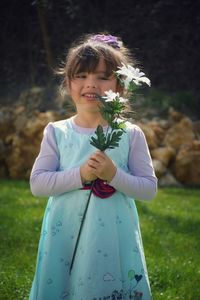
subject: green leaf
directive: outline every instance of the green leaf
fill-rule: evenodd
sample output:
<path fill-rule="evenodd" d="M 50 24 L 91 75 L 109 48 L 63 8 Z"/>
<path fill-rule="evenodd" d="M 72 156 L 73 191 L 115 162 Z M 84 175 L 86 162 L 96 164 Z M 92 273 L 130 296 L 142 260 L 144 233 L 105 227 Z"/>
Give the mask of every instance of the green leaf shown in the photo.
<path fill-rule="evenodd" d="M 97 148 L 98 149 L 102 151 L 104 151 L 106 146 L 106 137 L 103 131 L 103 127 L 100 125 L 99 124 L 95 132 L 96 136 L 97 137 L 91 137 L 90 144 Z"/>
<path fill-rule="evenodd" d="M 130 93 L 134 93 L 138 90 L 140 86 L 141 85 L 137 86 L 139 85 L 136 85 L 132 80 L 129 85 L 128 90 Z"/>
<path fill-rule="evenodd" d="M 118 126 L 119 126 L 119 129 L 123 130 L 124 133 L 126 131 L 124 130 L 126 127 L 126 125 L 124 121 L 123 121 L 121 122 L 120 122 Z"/>
<path fill-rule="evenodd" d="M 121 139 L 121 135 L 122 137 L 123 132 L 122 130 L 118 131 L 113 130 L 108 136 L 106 142 L 106 149 L 111 148 L 109 149 L 114 149 L 114 148 L 119 146 L 119 142 Z"/>

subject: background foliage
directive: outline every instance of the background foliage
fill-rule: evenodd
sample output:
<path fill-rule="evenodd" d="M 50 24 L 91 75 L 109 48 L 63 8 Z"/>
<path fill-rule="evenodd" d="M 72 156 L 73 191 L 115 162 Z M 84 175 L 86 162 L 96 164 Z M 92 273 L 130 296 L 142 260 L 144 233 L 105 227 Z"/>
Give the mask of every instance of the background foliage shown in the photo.
<path fill-rule="evenodd" d="M 100 0 L 62 0 L 58 1 L 48 0 L 12 0 L 8 1 L 1 1 L 0 6 L 1 16 L 0 20 L 1 28 L 0 36 L 1 40 L 0 104 L 18 95 L 22 89 L 35 85 L 47 85 L 52 86 L 52 68 L 57 66 L 72 41 L 84 33 L 106 30 L 113 34 L 121 36 L 124 41 L 132 50 L 140 64 L 145 66 L 145 71 L 152 81 L 153 87 L 166 90 L 172 93 L 179 91 L 190 93 L 195 97 L 198 106 L 199 100 L 199 73 L 200 69 L 199 58 L 199 26 L 200 22 L 199 11 L 200 6 L 198 0 L 156 0 L 152 1 L 144 0 Z"/>

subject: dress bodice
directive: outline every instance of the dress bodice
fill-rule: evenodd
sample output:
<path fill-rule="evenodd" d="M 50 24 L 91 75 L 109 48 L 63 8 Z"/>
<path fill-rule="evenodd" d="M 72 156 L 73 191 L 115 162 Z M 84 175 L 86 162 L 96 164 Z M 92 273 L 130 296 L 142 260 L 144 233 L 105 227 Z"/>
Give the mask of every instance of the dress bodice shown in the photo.
<path fill-rule="evenodd" d="M 64 170 L 77 167 L 84 163 L 93 152 L 98 151 L 95 147 L 90 144 L 90 137 L 94 136 L 94 132 L 92 133 L 85 133 L 77 132 L 73 127 L 72 123 L 69 118 L 68 120 L 60 121 L 54 123 L 55 135 L 59 152 L 60 160 L 60 171 Z M 119 147 L 112 149 L 108 149 L 104 152 L 115 162 L 115 165 L 123 169 L 124 171 L 128 172 L 128 166 L 127 168 L 128 163 L 129 147 L 129 131 L 127 126 L 126 130 L 123 135 L 119 143 Z"/>

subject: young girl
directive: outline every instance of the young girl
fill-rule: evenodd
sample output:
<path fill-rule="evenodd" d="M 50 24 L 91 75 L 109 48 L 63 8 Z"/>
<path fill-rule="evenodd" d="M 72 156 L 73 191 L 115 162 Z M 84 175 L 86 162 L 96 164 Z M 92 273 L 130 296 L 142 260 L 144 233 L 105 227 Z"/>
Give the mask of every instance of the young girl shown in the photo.
<path fill-rule="evenodd" d="M 111 90 L 115 92 L 123 93 L 123 89 L 114 73 L 123 64 L 130 63 L 130 53 L 118 38 L 108 35 L 89 35 L 75 45 L 69 50 L 63 70 L 64 79 L 62 87 L 69 93 L 76 107 L 76 115 L 68 119 L 48 124 L 44 131 L 44 135 L 39 154 L 34 164 L 30 180 L 31 192 L 37 196 L 50 196 L 45 212 L 39 245 L 36 271 L 29 300 L 90 300 L 121 299 L 152 300 L 142 243 L 137 212 L 134 200 L 151 200 L 155 195 L 157 187 L 157 180 L 155 176 L 147 144 L 143 133 L 138 126 L 126 122 L 126 128 L 119 143 L 119 147 L 101 152 L 90 144 L 90 139 L 98 125 L 102 125 L 105 132 L 108 127 L 99 110 L 99 102 L 98 95 L 104 96 L 105 91 Z M 90 191 L 87 187 L 89 182 L 98 179 L 102 180 L 98 188 L 92 194 L 79 242 L 72 270 L 70 271 L 70 267 L 83 214 Z"/>

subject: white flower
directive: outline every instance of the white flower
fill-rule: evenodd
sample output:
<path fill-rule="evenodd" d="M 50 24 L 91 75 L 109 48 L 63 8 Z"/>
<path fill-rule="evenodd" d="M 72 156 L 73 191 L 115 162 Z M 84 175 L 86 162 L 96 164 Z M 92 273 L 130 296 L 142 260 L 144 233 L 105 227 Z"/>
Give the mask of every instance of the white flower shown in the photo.
<path fill-rule="evenodd" d="M 145 73 L 141 72 L 140 71 L 138 68 L 135 68 L 130 65 L 126 65 L 122 63 L 122 67 L 119 67 L 119 70 L 115 72 L 118 74 L 124 76 L 124 79 L 122 79 L 124 83 L 125 88 L 128 89 L 129 85 L 132 81 L 137 85 L 141 85 L 141 83 L 145 83 L 150 86 L 151 84 L 149 79 L 143 75 L 145 75 Z"/>
<path fill-rule="evenodd" d="M 105 102 L 111 102 L 117 98 L 118 98 L 118 100 L 122 103 L 127 102 L 128 100 L 122 97 L 121 98 L 118 92 L 116 93 L 111 90 L 105 92 L 106 97 Z"/>

